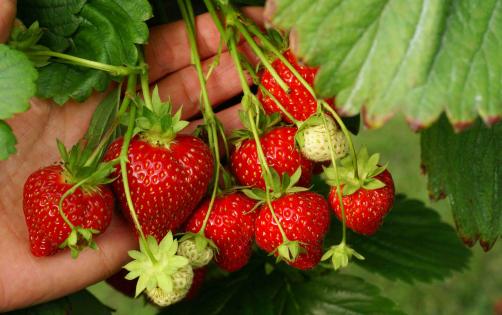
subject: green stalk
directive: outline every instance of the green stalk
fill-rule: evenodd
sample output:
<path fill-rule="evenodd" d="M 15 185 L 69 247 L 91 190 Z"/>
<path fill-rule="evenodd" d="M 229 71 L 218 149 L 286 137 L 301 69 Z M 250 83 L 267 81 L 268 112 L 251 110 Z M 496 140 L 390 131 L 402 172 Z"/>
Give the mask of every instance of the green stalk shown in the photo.
<path fill-rule="evenodd" d="M 136 106 L 132 106 L 129 113 L 130 114 L 127 131 L 124 137 L 123 144 L 121 150 L 119 159 L 120 161 L 121 174 L 127 203 L 130 213 L 132 219 L 135 227 L 139 234 L 140 243 L 142 242 L 146 250 L 147 254 L 153 263 L 157 263 L 157 261 L 150 249 L 146 240 L 146 238 L 138 219 L 134 206 L 130 192 L 130 189 L 127 174 L 127 168 L 126 164 L 128 159 L 128 148 L 133 134 L 135 118 L 136 118 Z"/>
<path fill-rule="evenodd" d="M 29 56 L 33 56 L 52 57 L 60 59 L 66 63 L 107 72 L 114 76 L 125 76 L 142 72 L 142 68 L 131 67 L 127 66 L 116 66 L 90 60 L 62 53 L 51 51 L 35 51 L 25 53 Z"/>
<path fill-rule="evenodd" d="M 271 172 L 267 163 L 259 137 L 257 130 L 252 111 L 248 110 L 247 113 L 250 121 L 250 125 L 254 140 L 255 140 L 257 149 L 257 153 L 260 163 L 262 169 L 263 177 L 265 184 L 266 201 L 272 216 L 278 227 L 282 236 L 284 243 L 289 241 L 281 224 L 276 215 L 271 203 L 270 190 L 272 179 Z M 248 85 L 241 65 L 239 61 L 239 58 L 235 41 L 235 39 L 232 35 L 229 39 L 229 51 L 232 57 L 238 73 L 240 81 L 244 91 L 244 95 L 253 95 Z"/>
<path fill-rule="evenodd" d="M 198 233 L 204 236 L 205 229 L 214 205 L 215 200 L 218 190 L 218 185 L 221 165 L 219 147 L 217 123 L 216 122 L 217 119 L 212 108 L 207 89 L 206 78 L 203 71 L 195 35 L 195 16 L 192 5 L 190 1 L 178 0 L 178 4 L 186 27 L 191 50 L 191 58 L 196 70 L 201 90 L 201 108 L 207 130 L 210 147 L 212 149 L 215 161 L 215 173 L 212 192 L 208 210 L 204 218 L 202 226 Z M 225 137 L 225 136 L 222 132 L 222 136 Z"/>
<path fill-rule="evenodd" d="M 74 185 L 65 192 L 60 199 L 58 205 L 58 210 L 65 223 L 74 231 L 75 227 L 71 222 L 63 211 L 63 203 L 66 198 L 70 195 L 74 193 L 77 189 L 87 182 L 89 178 L 89 177 L 82 180 L 76 184 Z"/>
<path fill-rule="evenodd" d="M 346 127 L 343 121 L 333 108 L 323 100 L 321 100 L 320 103 L 324 109 L 331 113 L 331 114 L 334 118 L 340 127 L 348 142 L 351 154 L 352 161 L 353 165 L 355 178 L 357 179 L 359 178 L 358 169 L 357 155 L 352 140 L 350 133 Z"/>
<path fill-rule="evenodd" d="M 346 242 L 346 219 L 344 205 L 342 199 L 341 185 L 340 182 L 334 150 L 333 144 L 331 140 L 331 137 L 328 136 L 328 143 L 330 151 L 331 157 L 331 161 L 333 165 L 335 172 L 337 191 L 339 202 L 341 208 L 342 220 L 342 239 L 341 244 L 345 244 Z M 328 127 L 326 119 L 324 115 L 321 115 L 323 121 L 324 127 L 327 132 L 328 128 Z"/>
<path fill-rule="evenodd" d="M 265 68 L 269 71 L 272 76 L 283 90 L 289 95 L 290 90 L 289 86 L 283 80 L 272 66 L 268 59 L 254 40 L 247 30 L 239 20 L 236 24 L 237 28 L 244 38 L 253 51 L 263 64 Z"/>
<path fill-rule="evenodd" d="M 151 98 L 150 91 L 148 75 L 148 71 L 142 71 L 140 75 L 141 88 L 145 105 L 149 110 L 153 112 L 153 106 Z M 143 52 L 140 52 L 139 56 L 140 58 L 140 65 L 144 68 L 142 69 L 147 69 L 147 65 L 145 61 Z"/>
<path fill-rule="evenodd" d="M 84 167 L 92 165 L 97 157 L 98 157 L 101 150 L 104 147 L 111 137 L 120 123 L 120 119 L 127 109 L 130 103 L 132 95 L 134 95 L 135 89 L 136 89 L 137 75 L 129 75 L 128 79 L 127 88 L 124 98 L 121 104 L 118 108 L 118 112 L 112 123 L 110 127 L 103 136 L 98 145 L 93 151 L 91 155 L 84 165 Z M 117 89 L 121 90 L 121 84 Z"/>

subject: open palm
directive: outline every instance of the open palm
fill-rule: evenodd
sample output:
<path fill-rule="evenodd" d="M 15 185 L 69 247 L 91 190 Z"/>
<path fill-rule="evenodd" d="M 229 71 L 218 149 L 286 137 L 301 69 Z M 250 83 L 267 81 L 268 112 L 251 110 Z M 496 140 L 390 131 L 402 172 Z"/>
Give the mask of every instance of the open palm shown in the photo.
<path fill-rule="evenodd" d="M 86 250 L 74 261 L 67 250 L 50 257 L 38 258 L 30 254 L 27 229 L 24 220 L 22 202 L 23 183 L 33 171 L 59 160 L 55 139 L 59 139 L 68 147 L 77 142 L 85 133 L 94 110 L 104 94 L 96 94 L 83 103 L 71 102 L 61 107 L 47 100 L 31 99 L 31 110 L 8 121 L 18 139 L 17 154 L 0 163 L 0 254 L 0 312 L 45 301 L 76 291 L 109 276 L 118 270 L 127 260 L 127 251 L 136 246 L 136 240 L 127 223 L 120 216 L 115 215 L 108 230 L 96 239 L 99 251 Z M 179 22 L 152 28 L 146 54 L 150 69 L 150 82 L 158 84 L 162 99 L 171 98 L 175 108 L 183 105 L 185 119 L 189 119 L 198 114 L 198 97 L 200 89 L 194 68 L 190 64 L 189 49 L 183 24 Z M 240 93 L 241 88 L 228 53 L 223 53 L 219 64 L 208 82 L 209 93 L 212 103 L 217 105 Z M 199 51 L 206 67 L 210 64 L 218 47 L 219 35 L 207 14 L 197 17 Z M 14 13 L 14 1 L 0 1 L 0 42 L 5 41 Z M 239 126 L 236 117 L 237 105 L 221 111 L 218 115 L 227 129 L 231 130 Z M 262 13 L 257 10 L 249 10 L 250 15 L 258 16 Z M 199 121 L 194 121 L 188 129 L 190 131 Z"/>

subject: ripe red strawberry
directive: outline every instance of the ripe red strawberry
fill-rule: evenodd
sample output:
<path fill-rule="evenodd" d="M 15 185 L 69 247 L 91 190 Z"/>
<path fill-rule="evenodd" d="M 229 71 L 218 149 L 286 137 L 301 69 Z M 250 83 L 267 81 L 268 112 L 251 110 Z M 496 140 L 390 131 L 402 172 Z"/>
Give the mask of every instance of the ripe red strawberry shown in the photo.
<path fill-rule="evenodd" d="M 321 257 L 321 245 L 329 227 L 329 207 L 327 201 L 320 195 L 313 192 L 306 191 L 287 194 L 273 201 L 272 205 L 278 220 L 281 224 L 288 240 L 300 242 L 300 246 L 307 251 L 300 253 L 294 262 L 287 262 L 291 265 L 300 269 L 306 269 L 313 268 L 319 261 Z M 258 217 L 255 224 L 255 236 L 257 245 L 262 249 L 269 253 L 273 252 L 277 257 L 278 253 L 276 250 L 283 242 L 282 236 L 268 206 L 265 204 L 260 208 Z"/>
<path fill-rule="evenodd" d="M 390 210 L 393 204 L 394 196 L 394 184 L 391 175 L 385 166 L 378 165 L 379 155 L 376 154 L 369 156 L 366 148 L 362 148 L 357 155 L 357 177 L 355 174 L 353 161 L 351 157 L 342 160 L 338 171 L 342 193 L 342 201 L 345 209 L 346 225 L 355 232 L 366 235 L 372 235 L 377 231 L 382 223 L 384 217 Z M 338 196 L 336 171 L 331 167 L 326 169 L 323 175 L 330 186 L 332 186 L 329 196 L 330 203 L 338 218 L 342 221 L 342 214 Z"/>
<path fill-rule="evenodd" d="M 43 168 L 30 175 L 25 184 L 23 195 L 23 206 L 25 218 L 28 229 L 32 253 L 36 256 L 47 256 L 55 254 L 69 236 L 72 230 L 59 213 L 58 206 L 62 195 L 73 187 L 70 175 L 61 164 Z M 69 242 L 68 247 L 78 252 L 81 229 L 87 229 L 87 233 L 98 234 L 104 232 L 110 223 L 114 206 L 113 194 L 107 186 L 98 185 L 78 188 L 64 200 L 62 210 L 69 220 L 77 229 L 77 238 L 74 243 Z M 95 230 L 91 233 L 90 229 Z"/>
<path fill-rule="evenodd" d="M 306 270 L 314 268 L 319 262 L 323 254 L 323 249 L 322 242 L 316 245 L 304 245 L 303 249 L 305 250 L 304 254 L 300 254 L 295 261 L 289 263 L 291 266 L 301 270 Z"/>
<path fill-rule="evenodd" d="M 354 193 L 342 197 L 342 201 L 344 205 L 346 220 L 346 225 L 355 232 L 365 235 L 373 235 L 378 230 L 382 223 L 385 216 L 390 210 L 393 204 L 394 196 L 394 185 L 392 177 L 388 170 L 385 170 L 373 178 L 380 180 L 386 186 L 376 189 L 370 189 L 360 188 Z M 339 219 L 342 220 L 341 209 L 336 186 L 331 188 L 329 199 L 331 205 Z M 345 187 L 341 187 L 343 193 Z"/>
<path fill-rule="evenodd" d="M 218 248 L 218 252 L 215 257 L 216 264 L 223 269 L 229 272 L 233 272 L 245 266 L 250 258 L 254 233 L 254 223 L 257 215 L 256 211 L 251 211 L 256 204 L 256 202 L 241 193 L 234 192 L 216 198 L 205 230 L 205 236 L 209 239 L 213 241 Z M 194 213 L 187 223 L 186 229 L 190 232 L 197 233 L 201 228 L 209 206 L 209 200 L 206 200 Z"/>
<path fill-rule="evenodd" d="M 148 139 L 144 139 L 139 136 L 132 139 L 129 145 L 127 171 L 132 200 L 140 223 L 146 235 L 153 235 L 159 242 L 169 230 L 177 230 L 190 215 L 195 207 L 205 194 L 213 174 L 213 162 L 211 153 L 207 145 L 196 137 L 185 135 L 178 135 L 170 142 L 168 147 L 149 143 Z M 113 189 L 116 194 L 123 212 L 126 217 L 131 220 L 119 167 L 118 167 L 113 175 L 119 177 L 112 184 Z M 119 156 L 123 140 L 122 138 L 113 142 L 105 156 L 105 160 L 112 160 Z"/>
<path fill-rule="evenodd" d="M 315 98 L 302 84 L 279 58 L 272 62 L 272 66 L 277 72 L 280 77 L 290 88 L 289 94 L 283 90 L 268 70 L 264 70 L 261 75 L 261 83 L 279 102 L 296 120 L 304 121 L 316 112 L 317 108 L 317 102 Z M 304 65 L 300 65 L 293 54 L 290 50 L 286 50 L 283 55 L 289 62 L 294 67 L 310 86 L 313 86 L 315 76 L 316 76 L 318 69 Z M 258 93 L 258 97 L 262 104 L 265 110 L 268 114 L 281 111 L 272 98 L 263 94 L 261 90 Z M 293 122 L 282 113 L 281 113 L 283 120 L 291 123 Z M 327 102 L 332 104 L 332 100 Z"/>
<path fill-rule="evenodd" d="M 313 162 L 305 158 L 295 146 L 295 142 L 294 138 L 297 130 L 295 127 L 277 127 L 264 134 L 260 139 L 261 144 L 269 166 L 274 168 L 280 176 L 286 173 L 291 176 L 300 166 L 302 171 L 300 181 L 297 183 L 301 186 L 309 186 L 311 182 L 313 166 Z M 244 141 L 231 155 L 231 169 L 241 185 L 257 187 L 263 189 L 266 187 L 262 176 L 261 169 L 256 149 L 256 143 L 252 138 Z"/>
<path fill-rule="evenodd" d="M 187 300 L 191 300 L 195 298 L 199 293 L 200 289 L 201 289 L 204 282 L 207 270 L 208 269 L 204 267 L 202 268 L 195 269 L 193 270 L 194 274 L 193 281 L 191 286 L 185 298 Z"/>

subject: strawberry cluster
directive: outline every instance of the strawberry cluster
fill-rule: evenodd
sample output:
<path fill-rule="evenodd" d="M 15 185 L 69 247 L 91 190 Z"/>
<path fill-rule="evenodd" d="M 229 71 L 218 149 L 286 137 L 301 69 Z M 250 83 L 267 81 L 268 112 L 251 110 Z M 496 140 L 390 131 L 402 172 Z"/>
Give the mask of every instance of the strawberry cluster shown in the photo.
<path fill-rule="evenodd" d="M 129 252 L 132 261 L 125 266 L 127 280 L 137 280 L 135 295 L 145 292 L 154 303 L 165 306 L 194 295 L 202 283 L 207 265 L 212 261 L 224 271 L 233 272 L 244 267 L 257 247 L 293 267 L 304 270 L 316 267 L 321 260 L 332 259 L 335 269 L 347 265 L 349 257 L 364 258 L 346 244 L 345 225 L 357 233 L 368 235 L 375 234 L 393 204 L 394 188 L 392 178 L 385 166 L 380 166 L 378 154 L 369 156 L 364 148 L 356 155 L 347 129 L 335 110 L 333 100 L 319 100 L 312 89 L 318 69 L 300 64 L 290 50 L 278 54 L 256 74 L 258 91 L 255 95 L 245 84 L 241 120 L 246 128 L 235 132 L 230 157 L 220 156 L 218 125 L 208 103 L 204 107 L 207 141 L 193 135 L 178 134 L 189 124 L 181 119 L 181 111 L 171 115 L 171 103 L 161 101 L 156 87 L 151 98 L 148 89 L 131 101 L 124 96 L 124 116 L 116 119 L 126 122 L 127 132 L 106 146 L 107 138 L 88 155 L 84 141 L 68 152 L 60 145 L 62 163 L 36 171 L 27 179 L 24 191 L 24 209 L 32 253 L 37 256 L 48 256 L 67 246 L 75 257 L 85 246 L 96 247 L 92 237 L 104 232 L 110 223 L 115 202 L 131 225 L 139 240 L 139 250 Z M 330 208 L 345 227 L 342 242 L 325 250 L 324 239 L 330 227 Z M 331 187 L 328 197 L 311 190 L 314 170 L 322 166 L 322 177 Z M 235 36 L 227 36 L 229 48 L 239 71 L 243 73 L 235 46 Z M 200 78 L 204 92 L 204 78 Z"/>

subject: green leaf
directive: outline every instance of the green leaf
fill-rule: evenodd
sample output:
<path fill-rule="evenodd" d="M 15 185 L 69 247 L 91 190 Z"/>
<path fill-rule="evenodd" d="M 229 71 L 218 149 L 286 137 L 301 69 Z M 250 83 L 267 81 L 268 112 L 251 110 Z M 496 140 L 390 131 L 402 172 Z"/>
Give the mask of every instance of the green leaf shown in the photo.
<path fill-rule="evenodd" d="M 35 83 L 37 79 L 37 73 L 33 65 L 24 54 L 3 44 L 0 44 L 0 119 L 6 119 L 10 118 L 15 114 L 26 111 L 29 107 L 29 100 L 35 93 L 36 88 Z"/>
<path fill-rule="evenodd" d="M 7 124 L 2 120 L 0 120 L 0 160 L 6 160 L 10 155 L 15 153 L 16 152 L 16 148 L 15 146 L 17 142 L 15 137 L 9 125 Z"/>
<path fill-rule="evenodd" d="M 500 0 L 471 1 L 467 0 L 429 0 L 413 1 L 391 0 L 343 0 L 322 1 L 300 0 L 269 0 L 269 13 L 274 24 L 285 29 L 294 29 L 293 39 L 296 54 L 306 63 L 321 67 L 314 86 L 321 97 L 336 96 L 336 103 L 343 112 L 353 115 L 358 114 L 364 106 L 364 121 L 371 126 L 380 126 L 397 111 L 402 111 L 413 128 L 418 128 L 430 125 L 444 110 L 455 127 L 461 128 L 474 121 L 478 114 L 488 123 L 494 123 L 502 114 L 502 40 L 502 4 Z"/>
<path fill-rule="evenodd" d="M 478 120 L 472 128 L 460 134 L 455 134 L 444 116 L 440 121 L 424 132 L 421 137 L 422 161 L 424 168 L 428 175 L 428 185 L 431 196 L 436 199 L 448 196 L 454 219 L 460 236 L 466 244 L 473 246 L 479 238 L 480 244 L 485 250 L 489 250 L 502 232 L 502 124 L 500 123 L 491 128 L 487 128 Z"/>
<path fill-rule="evenodd" d="M 77 315 L 85 315 L 89 314 L 98 315 L 108 315 L 112 314 L 112 309 L 103 304 L 98 300 L 89 292 L 85 289 L 74 294 L 52 301 L 28 308 L 7 313 L 13 315 L 64 315 L 68 314 Z"/>
<path fill-rule="evenodd" d="M 362 279 L 352 276 L 338 274 L 330 271 L 320 274 L 314 272 L 308 273 L 298 272 L 293 270 L 283 271 L 276 267 L 268 276 L 264 264 L 255 264 L 231 275 L 214 281 L 208 282 L 196 299 L 178 304 L 164 310 L 159 314 L 180 315 L 202 314 L 213 315 L 255 314 L 294 315 L 334 314 L 379 314 L 394 315 L 403 313 L 396 310 L 394 303 L 380 295 L 379 290 Z"/>
<path fill-rule="evenodd" d="M 426 282 L 443 279 L 451 275 L 453 271 L 460 271 L 467 267 L 471 252 L 463 246 L 456 236 L 453 228 L 440 220 L 440 216 L 433 210 L 425 206 L 422 202 L 398 195 L 393 208 L 385 219 L 382 227 L 374 236 L 368 237 L 351 232 L 348 236 L 348 244 L 365 258 L 365 260 L 353 260 L 372 273 L 376 273 L 393 280 L 398 279 L 410 283 L 421 281 Z M 337 240 L 331 240 L 326 244 L 337 244 Z M 331 229 L 339 231 L 341 229 Z"/>
<path fill-rule="evenodd" d="M 36 20 L 40 22 L 40 26 L 47 29 L 47 35 L 43 37 L 41 43 L 53 50 L 64 51 L 68 54 L 91 60 L 113 65 L 125 65 L 134 66 L 138 60 L 138 49 L 136 44 L 145 44 L 148 38 L 148 29 L 145 22 L 151 15 L 151 8 L 147 0 L 74 0 L 70 1 L 54 0 L 23 0 L 18 2 L 19 15 L 25 24 L 30 24 Z M 52 63 L 40 69 L 40 77 L 38 83 L 38 95 L 45 98 L 52 98 L 61 105 L 71 98 L 81 101 L 85 100 L 93 90 L 104 91 L 109 84 L 112 77 L 104 72 L 66 64 Z"/>

